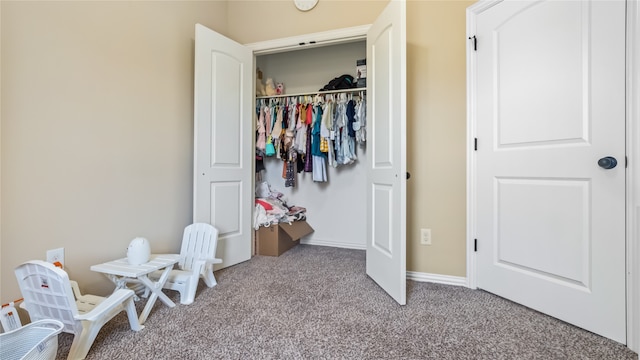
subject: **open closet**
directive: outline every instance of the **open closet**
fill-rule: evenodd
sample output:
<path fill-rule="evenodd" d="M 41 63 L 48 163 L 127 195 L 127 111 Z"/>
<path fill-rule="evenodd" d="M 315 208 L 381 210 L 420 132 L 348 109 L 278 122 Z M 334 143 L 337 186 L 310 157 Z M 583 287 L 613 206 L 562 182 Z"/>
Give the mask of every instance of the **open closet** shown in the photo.
<path fill-rule="evenodd" d="M 256 105 L 255 86 L 256 66 L 260 67 L 264 77 L 285 83 L 285 94 L 315 95 L 330 80 L 343 74 L 355 74 L 356 60 L 367 58 L 367 89 L 357 91 L 356 96 L 366 96 L 367 131 L 365 146 L 357 149 L 357 160 L 353 165 L 327 169 L 327 182 L 316 184 L 308 174 L 299 174 L 296 186 L 288 189 L 283 185 L 281 161 L 267 159 L 265 176 L 271 185 L 288 196 L 288 204 L 307 207 L 307 220 L 316 231 L 308 242 L 312 244 L 366 249 L 367 274 L 400 304 L 406 303 L 406 112 L 405 108 L 406 94 L 406 5 L 404 1 L 391 1 L 373 25 L 252 44 L 242 45 L 200 25 L 196 25 L 194 88 L 194 222 L 209 222 L 220 230 L 217 257 L 223 259 L 222 268 L 251 259 L 253 232 L 252 221 L 254 204 Z"/>
<path fill-rule="evenodd" d="M 304 168 L 301 164 L 295 170 L 294 181 L 287 183 L 283 175 L 283 160 L 276 142 L 276 154 L 263 157 L 264 171 L 258 173 L 258 181 L 266 182 L 276 191 L 283 193 L 288 206 L 299 206 L 306 209 L 307 221 L 315 230 L 311 235 L 301 239 L 302 243 L 360 249 L 366 249 L 366 169 L 367 159 L 366 142 L 355 142 L 355 135 L 352 145 L 354 154 L 347 159 L 330 164 L 330 158 L 321 159 L 324 164 L 324 170 Z M 265 82 L 269 79 L 284 84 L 284 94 L 272 96 L 256 96 L 256 109 L 289 110 L 294 106 L 305 107 L 312 106 L 315 115 L 317 108 L 330 103 L 335 112 L 346 111 L 348 102 L 355 106 L 365 104 L 366 88 L 354 88 L 319 92 L 331 80 L 346 73 L 356 78 L 356 61 L 366 58 L 366 40 L 360 40 L 339 44 L 310 48 L 300 45 L 300 49 L 256 56 L 255 64 L 262 73 Z M 349 151 L 349 146 L 340 141 L 348 130 L 343 126 L 344 133 L 336 129 L 331 145 L 332 151 L 335 143 L 341 149 Z M 305 141 L 303 131 L 294 128 L 292 132 L 294 146 L 301 145 L 299 140 Z M 289 128 L 297 120 L 285 115 Z M 272 129 L 267 122 L 267 138 Z M 311 157 L 308 153 L 304 160 L 310 161 Z M 315 181 L 321 177 L 326 181 Z M 299 156 L 300 163 L 305 161 Z M 324 106 L 322 112 L 328 109 Z"/>

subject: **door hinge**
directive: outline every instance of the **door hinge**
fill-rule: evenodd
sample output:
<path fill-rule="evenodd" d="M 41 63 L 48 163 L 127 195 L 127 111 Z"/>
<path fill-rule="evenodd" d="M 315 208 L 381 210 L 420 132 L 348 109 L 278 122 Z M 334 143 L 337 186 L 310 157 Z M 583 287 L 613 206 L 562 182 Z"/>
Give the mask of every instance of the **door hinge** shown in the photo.
<path fill-rule="evenodd" d="M 470 37 L 467 39 L 472 40 L 473 46 L 474 51 L 477 51 L 477 39 L 475 35 Z"/>
<path fill-rule="evenodd" d="M 474 151 L 477 151 L 478 147 L 477 149 L 478 142 L 477 138 L 474 138 Z"/>
<path fill-rule="evenodd" d="M 477 252 L 477 239 L 474 239 L 474 252 Z"/>

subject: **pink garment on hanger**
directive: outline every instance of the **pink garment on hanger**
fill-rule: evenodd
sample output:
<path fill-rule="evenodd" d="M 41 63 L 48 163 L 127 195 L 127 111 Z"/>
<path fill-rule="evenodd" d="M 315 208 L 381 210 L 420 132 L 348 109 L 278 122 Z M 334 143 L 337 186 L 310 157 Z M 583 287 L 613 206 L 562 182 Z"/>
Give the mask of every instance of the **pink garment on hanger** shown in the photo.
<path fill-rule="evenodd" d="M 264 112 L 263 108 L 261 108 L 258 121 L 258 136 L 256 140 L 256 148 L 264 152 L 266 147 L 266 134 L 265 123 Z"/>

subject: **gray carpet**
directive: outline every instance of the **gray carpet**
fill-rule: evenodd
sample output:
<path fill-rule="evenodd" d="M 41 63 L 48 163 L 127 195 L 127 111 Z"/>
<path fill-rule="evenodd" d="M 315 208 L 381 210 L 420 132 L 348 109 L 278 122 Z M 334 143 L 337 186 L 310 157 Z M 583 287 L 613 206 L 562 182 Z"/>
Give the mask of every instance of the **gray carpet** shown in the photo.
<path fill-rule="evenodd" d="M 102 329 L 86 359 L 423 359 L 638 359 L 637 355 L 622 345 L 482 291 L 453 286 L 408 281 L 407 306 L 399 306 L 370 279 L 365 274 L 365 251 L 305 245 L 299 245 L 279 257 L 256 256 L 250 261 L 216 272 L 219 285 L 209 290 L 202 282 L 193 305 L 178 305 L 171 310 L 158 300 L 145 325 L 145 329 L 137 333 L 130 331 L 125 314 L 119 315 Z M 72 340 L 72 335 L 62 334 L 59 338 L 58 359 L 65 359 Z M 166 291 L 171 298 L 178 303 L 178 292 Z M 137 304 L 139 310 L 144 304 L 144 300 Z"/>

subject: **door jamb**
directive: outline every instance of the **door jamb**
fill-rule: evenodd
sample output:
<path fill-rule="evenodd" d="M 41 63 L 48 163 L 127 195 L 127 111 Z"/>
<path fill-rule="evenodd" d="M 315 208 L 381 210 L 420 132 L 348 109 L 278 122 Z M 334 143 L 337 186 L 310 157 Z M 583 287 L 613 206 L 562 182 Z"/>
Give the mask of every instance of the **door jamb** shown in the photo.
<path fill-rule="evenodd" d="M 477 117 L 475 109 L 475 92 L 471 90 L 476 87 L 476 58 L 474 52 L 475 45 L 470 42 L 475 41 L 476 17 L 478 14 L 503 1 L 501 0 L 491 0 L 483 1 L 481 0 L 466 9 L 466 32 L 468 41 L 466 49 L 466 65 L 467 129 L 467 159 L 466 163 L 467 171 L 467 210 L 466 212 L 467 216 L 466 277 L 466 286 L 472 289 L 477 289 L 475 245 L 476 220 L 476 204 L 474 195 L 476 192 L 476 181 L 477 176 L 476 171 L 475 152 L 476 140 L 476 122 Z"/>
<path fill-rule="evenodd" d="M 626 122 L 627 130 L 626 149 L 628 158 L 627 165 L 627 243 L 627 346 L 636 353 L 640 353 L 640 285 L 638 280 L 640 276 L 640 129 L 638 122 L 640 118 L 640 62 L 640 4 L 636 1 L 627 1 L 627 57 L 626 61 L 627 93 L 627 103 Z"/>
<path fill-rule="evenodd" d="M 628 156 L 626 179 L 626 253 L 627 269 L 626 273 L 627 311 L 627 347 L 636 353 L 640 352 L 640 282 L 636 279 L 640 279 L 640 123 L 640 65 L 640 26 L 640 3 L 627 0 L 626 61 L 627 94 L 626 117 L 626 152 Z M 477 289 L 476 257 L 474 249 L 474 239 L 477 223 L 476 215 L 477 211 L 474 195 L 476 191 L 475 182 L 477 176 L 474 146 L 475 145 L 476 129 L 475 97 L 471 89 L 475 88 L 476 61 L 471 43 L 467 45 L 467 248 L 467 278 L 466 287 Z M 480 13 L 503 1 L 501 0 L 482 0 L 466 9 L 467 36 L 470 40 L 475 35 L 476 23 L 475 16 Z"/>

